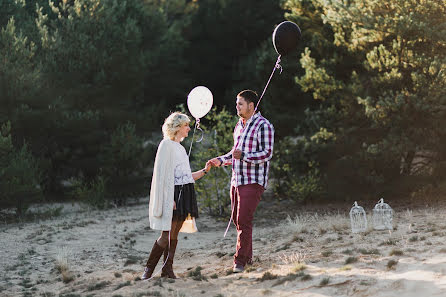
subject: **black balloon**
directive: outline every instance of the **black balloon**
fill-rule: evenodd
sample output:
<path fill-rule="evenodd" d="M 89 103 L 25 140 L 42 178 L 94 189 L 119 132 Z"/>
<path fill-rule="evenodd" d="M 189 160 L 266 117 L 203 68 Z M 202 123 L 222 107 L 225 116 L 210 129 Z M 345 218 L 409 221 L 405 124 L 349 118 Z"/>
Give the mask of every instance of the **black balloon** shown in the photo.
<path fill-rule="evenodd" d="M 278 54 L 283 56 L 288 54 L 294 50 L 297 46 L 301 37 L 301 31 L 297 24 L 293 22 L 289 21 L 284 21 L 277 26 L 274 31 L 272 36 L 273 42 L 275 49 Z"/>

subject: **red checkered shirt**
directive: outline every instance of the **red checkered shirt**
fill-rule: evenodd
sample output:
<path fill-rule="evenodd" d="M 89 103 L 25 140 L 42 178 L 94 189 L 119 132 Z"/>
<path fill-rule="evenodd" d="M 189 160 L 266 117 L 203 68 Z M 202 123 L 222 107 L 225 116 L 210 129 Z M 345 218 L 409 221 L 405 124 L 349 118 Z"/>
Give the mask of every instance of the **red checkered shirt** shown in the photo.
<path fill-rule="evenodd" d="M 274 130 L 273 125 L 258 112 L 251 117 L 244 126 L 242 119 L 236 124 L 234 131 L 234 145 L 230 152 L 224 155 L 217 157 L 225 167 L 232 164 L 232 174 L 231 185 L 236 186 L 258 183 L 265 188 L 267 187 L 270 162 L 273 153 L 274 135 Z M 242 155 L 240 160 L 231 158 L 234 149 L 238 149 L 242 151 Z"/>

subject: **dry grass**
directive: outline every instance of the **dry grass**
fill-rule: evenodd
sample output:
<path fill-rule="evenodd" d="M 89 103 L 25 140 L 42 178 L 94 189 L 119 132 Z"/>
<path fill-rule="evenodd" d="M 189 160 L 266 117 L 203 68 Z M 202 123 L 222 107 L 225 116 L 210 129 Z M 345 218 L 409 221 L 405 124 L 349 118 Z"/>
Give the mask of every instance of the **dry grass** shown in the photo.
<path fill-rule="evenodd" d="M 303 214 L 297 215 L 293 218 L 289 216 L 286 218 L 285 222 L 281 224 L 281 228 L 284 232 L 293 234 L 297 234 L 308 233 L 310 232 L 320 236 L 326 234 L 331 231 L 338 232 L 342 232 L 349 229 L 350 227 L 349 219 L 346 215 L 336 214 L 319 215 L 317 212 L 313 214 Z"/>
<path fill-rule="evenodd" d="M 302 215 L 295 215 L 294 219 L 289 216 L 288 215 L 285 221 L 285 222 L 281 224 L 281 226 L 285 232 L 290 233 L 296 234 L 301 233 L 307 233 L 308 229 L 307 224 L 312 221 L 313 221 L 313 217 L 312 216 Z"/>
<path fill-rule="evenodd" d="M 68 271 L 69 269 L 68 258 L 71 253 L 67 247 L 63 247 L 59 249 L 55 260 L 55 268 L 56 268 L 58 272 L 62 273 L 64 271 Z"/>
<path fill-rule="evenodd" d="M 344 231 L 349 229 L 350 227 L 350 223 L 348 217 L 344 215 L 342 215 L 338 213 L 339 214 L 325 216 L 322 221 L 329 229 L 331 229 L 336 232 Z"/>
<path fill-rule="evenodd" d="M 296 263 L 303 263 L 305 260 L 307 254 L 306 251 L 300 251 L 298 252 L 293 252 L 289 254 L 284 254 L 278 257 L 282 260 L 282 261 L 285 265 Z"/>
<path fill-rule="evenodd" d="M 308 267 L 303 263 L 297 263 L 299 264 L 295 264 L 292 268 L 291 271 L 294 273 L 302 271 L 306 269 Z"/>
<path fill-rule="evenodd" d="M 61 273 L 61 278 L 64 283 L 68 283 L 74 280 L 74 276 L 72 272 L 70 272 L 69 267 L 69 263 L 68 259 L 71 253 L 71 252 L 67 247 L 63 247 L 58 250 L 55 261 L 55 267 L 58 272 Z"/>

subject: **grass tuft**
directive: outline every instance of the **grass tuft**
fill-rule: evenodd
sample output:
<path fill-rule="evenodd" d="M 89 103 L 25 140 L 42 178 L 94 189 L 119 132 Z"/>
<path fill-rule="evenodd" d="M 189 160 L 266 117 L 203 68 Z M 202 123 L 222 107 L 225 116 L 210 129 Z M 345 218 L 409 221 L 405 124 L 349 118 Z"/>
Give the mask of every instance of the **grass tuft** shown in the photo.
<path fill-rule="evenodd" d="M 273 287 L 276 286 L 280 285 L 288 281 L 292 281 L 299 277 L 300 275 L 301 274 L 297 274 L 291 273 L 287 275 L 286 276 L 279 279 L 272 285 Z"/>
<path fill-rule="evenodd" d="M 353 250 L 349 249 L 345 249 L 347 250 L 342 251 L 342 253 L 348 255 L 352 255 L 353 254 Z"/>
<path fill-rule="evenodd" d="M 398 262 L 399 261 L 393 260 L 389 260 L 386 266 L 387 266 L 388 269 L 394 269 L 396 265 Z"/>
<path fill-rule="evenodd" d="M 387 240 L 386 240 L 380 243 L 379 246 L 388 245 L 395 245 L 397 244 L 397 240 L 393 239 L 389 239 Z"/>
<path fill-rule="evenodd" d="M 371 250 L 363 249 L 359 249 L 359 252 L 364 255 L 373 255 L 371 254 L 379 255 L 380 253 L 378 249 L 369 249 Z"/>
<path fill-rule="evenodd" d="M 348 257 L 345 261 L 346 266 L 348 264 L 354 263 L 358 261 L 358 258 L 356 257 Z"/>
<path fill-rule="evenodd" d="M 402 256 L 404 254 L 403 251 L 396 249 L 392 249 L 389 254 L 389 256 Z"/>
<path fill-rule="evenodd" d="M 269 272 L 265 272 L 262 276 L 262 277 L 257 280 L 264 282 L 262 281 L 277 279 L 278 277 L 278 276 Z"/>
<path fill-rule="evenodd" d="M 202 267 L 200 266 L 198 266 L 194 269 L 196 270 L 189 271 L 188 276 L 192 278 L 194 280 L 199 281 L 206 280 L 207 278 L 201 274 Z"/>
<path fill-rule="evenodd" d="M 312 279 L 312 276 L 309 274 L 304 274 L 301 278 L 302 281 L 307 281 Z"/>
<path fill-rule="evenodd" d="M 320 281 L 319 286 L 326 286 L 330 281 L 329 277 L 326 277 L 324 278 Z"/>
<path fill-rule="evenodd" d="M 142 257 L 132 255 L 128 255 L 127 258 L 126 263 L 125 261 L 124 266 L 126 266 L 139 263 L 140 260 L 142 260 Z"/>
<path fill-rule="evenodd" d="M 105 288 L 106 287 L 111 283 L 107 281 L 104 281 L 94 284 L 88 286 L 87 290 L 90 291 L 100 290 Z"/>
<path fill-rule="evenodd" d="M 117 290 L 121 288 L 126 286 L 130 286 L 131 284 L 131 282 L 130 281 L 126 281 L 126 282 L 118 284 L 118 286 L 113 290 Z"/>
<path fill-rule="evenodd" d="M 294 273 L 302 271 L 306 269 L 307 268 L 305 264 L 303 263 L 298 263 L 294 265 L 292 269 L 293 274 Z"/>
<path fill-rule="evenodd" d="M 414 242 L 420 240 L 417 238 L 419 237 L 415 235 L 409 238 L 410 243 L 411 242 Z"/>

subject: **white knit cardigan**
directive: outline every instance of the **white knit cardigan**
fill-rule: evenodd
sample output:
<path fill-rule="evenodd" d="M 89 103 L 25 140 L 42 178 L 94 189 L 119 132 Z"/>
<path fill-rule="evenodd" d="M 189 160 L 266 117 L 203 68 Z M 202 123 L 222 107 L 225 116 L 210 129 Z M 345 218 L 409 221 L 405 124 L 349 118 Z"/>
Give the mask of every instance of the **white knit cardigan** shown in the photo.
<path fill-rule="evenodd" d="M 173 140 L 165 139 L 159 144 L 155 160 L 150 192 L 149 213 L 150 229 L 169 231 L 171 228 L 171 224 L 173 212 L 174 196 L 174 182 L 175 156 L 174 154 L 176 145 Z"/>

